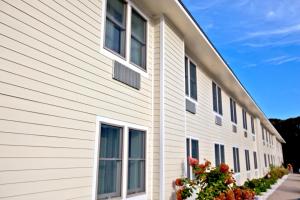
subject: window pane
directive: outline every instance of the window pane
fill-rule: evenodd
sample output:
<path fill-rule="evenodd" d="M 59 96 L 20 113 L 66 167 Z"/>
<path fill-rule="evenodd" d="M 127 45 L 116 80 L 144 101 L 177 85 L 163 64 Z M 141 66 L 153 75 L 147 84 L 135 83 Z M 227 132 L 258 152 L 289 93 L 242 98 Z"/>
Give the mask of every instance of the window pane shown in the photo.
<path fill-rule="evenodd" d="M 144 159 L 145 157 L 145 132 L 143 131 L 136 130 L 130 129 L 129 132 L 129 158 L 137 158 Z"/>
<path fill-rule="evenodd" d="M 145 141 L 146 133 L 143 131 L 130 129 L 129 132 L 129 145 L 128 154 L 129 158 L 128 163 L 128 193 L 134 193 L 141 192 L 145 190 Z"/>
<path fill-rule="evenodd" d="M 130 54 L 131 62 L 135 63 L 137 65 L 145 69 L 146 67 L 146 21 L 134 10 L 132 10 L 131 23 L 131 50 Z"/>
<path fill-rule="evenodd" d="M 131 53 L 130 51 L 131 62 L 132 62 L 137 65 L 143 68 L 144 69 L 146 69 L 146 46 L 143 44 L 139 42 L 139 41 L 132 37 L 131 40 Z"/>
<path fill-rule="evenodd" d="M 187 164 L 186 162 L 187 172 L 187 177 L 190 178 L 190 168 L 189 164 L 190 150 L 190 140 L 188 137 L 186 140 L 186 157 L 187 161 L 186 159 Z"/>
<path fill-rule="evenodd" d="M 239 149 L 238 148 L 236 149 L 237 155 L 237 166 L 238 170 L 237 168 L 238 172 L 240 172 L 240 166 L 239 153 Z"/>
<path fill-rule="evenodd" d="M 115 158 L 120 159 L 121 157 L 121 147 L 120 149 L 121 143 L 121 133 L 122 129 L 121 128 L 103 124 L 101 126 L 100 148 L 100 158 Z"/>
<path fill-rule="evenodd" d="M 190 64 L 190 86 L 191 96 L 192 98 L 197 100 L 197 76 L 196 65 L 194 65 L 191 61 Z"/>
<path fill-rule="evenodd" d="M 192 157 L 198 159 L 199 159 L 199 150 L 198 141 L 196 140 L 191 140 L 192 142 Z"/>
<path fill-rule="evenodd" d="M 237 119 L 236 108 L 236 102 L 234 100 L 233 104 L 234 102 L 234 122 L 237 123 Z"/>
<path fill-rule="evenodd" d="M 186 56 L 185 58 L 185 89 L 186 95 L 189 95 L 189 81 L 188 76 L 189 78 L 188 69 L 188 60 Z"/>
<path fill-rule="evenodd" d="M 234 118 L 233 105 L 233 101 L 230 97 L 230 109 L 231 117 L 231 121 L 234 122 Z"/>
<path fill-rule="evenodd" d="M 217 90 L 216 85 L 213 81 L 212 86 L 213 100 L 213 110 L 216 112 L 218 112 L 217 101 Z"/>
<path fill-rule="evenodd" d="M 217 144 L 215 144 L 215 165 L 216 167 L 220 165 L 220 154 L 219 145 Z"/>
<path fill-rule="evenodd" d="M 99 172 L 98 193 L 101 196 L 111 197 L 116 196 L 120 196 L 121 194 L 120 190 L 121 186 L 121 161 L 111 160 L 100 160 L 99 165 Z"/>
<path fill-rule="evenodd" d="M 129 160 L 128 163 L 128 194 L 133 193 L 145 191 L 145 161 L 143 160 Z"/>
<path fill-rule="evenodd" d="M 124 25 L 125 23 L 125 5 L 122 0 L 108 0 L 107 3 L 107 15 L 111 16 L 115 20 L 120 24 Z"/>
<path fill-rule="evenodd" d="M 220 145 L 221 155 L 221 162 L 224 163 L 225 163 L 225 158 L 224 145 Z"/>
<path fill-rule="evenodd" d="M 105 42 L 105 46 L 115 52 L 123 56 L 125 56 L 125 31 L 108 19 L 106 21 L 106 25 Z"/>
<path fill-rule="evenodd" d="M 135 38 L 141 42 L 145 43 L 146 39 L 146 21 L 134 10 L 132 10 L 131 23 L 131 31 Z"/>
<path fill-rule="evenodd" d="M 222 115 L 223 114 L 222 109 L 222 97 L 221 90 L 218 86 L 218 113 Z"/>
<path fill-rule="evenodd" d="M 120 196 L 121 180 L 121 167 L 122 163 L 121 158 L 121 142 L 122 138 L 121 136 L 122 132 L 122 128 L 101 124 L 100 147 L 100 159 L 99 163 L 98 184 L 98 194 L 102 197 L 107 197 Z"/>
<path fill-rule="evenodd" d="M 234 172 L 237 172 L 237 163 L 236 154 L 236 150 L 233 146 L 233 156 L 234 168 Z"/>

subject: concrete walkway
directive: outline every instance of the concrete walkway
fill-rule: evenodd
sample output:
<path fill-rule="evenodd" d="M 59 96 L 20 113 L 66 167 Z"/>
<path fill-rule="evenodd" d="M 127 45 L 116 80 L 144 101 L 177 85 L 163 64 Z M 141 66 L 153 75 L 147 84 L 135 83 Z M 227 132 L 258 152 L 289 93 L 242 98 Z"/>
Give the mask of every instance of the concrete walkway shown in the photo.
<path fill-rule="evenodd" d="M 300 174 L 290 174 L 286 181 L 282 183 L 268 199 L 269 200 L 300 200 Z"/>

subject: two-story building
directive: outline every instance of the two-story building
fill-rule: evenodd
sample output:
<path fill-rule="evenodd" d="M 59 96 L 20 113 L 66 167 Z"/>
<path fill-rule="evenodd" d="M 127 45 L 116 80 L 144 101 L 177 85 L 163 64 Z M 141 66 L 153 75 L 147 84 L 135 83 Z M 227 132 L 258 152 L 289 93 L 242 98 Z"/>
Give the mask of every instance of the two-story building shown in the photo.
<path fill-rule="evenodd" d="M 187 164 L 187 158 L 209 159 L 215 167 L 224 161 L 234 170 L 237 181 L 240 185 L 248 178 L 260 177 L 266 174 L 270 165 L 280 165 L 283 161 L 281 145 L 284 141 L 261 110 L 180 0 L 12 0 L 0 0 L 0 162 L 0 200 L 49 200 L 144 199 L 174 199 L 174 180 L 178 177 L 191 175 L 191 171 Z"/>

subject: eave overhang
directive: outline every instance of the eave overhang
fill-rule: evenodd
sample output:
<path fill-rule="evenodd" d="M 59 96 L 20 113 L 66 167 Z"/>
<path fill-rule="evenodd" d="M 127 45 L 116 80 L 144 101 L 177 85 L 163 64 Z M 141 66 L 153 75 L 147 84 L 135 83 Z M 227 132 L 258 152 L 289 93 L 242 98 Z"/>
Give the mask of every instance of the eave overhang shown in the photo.
<path fill-rule="evenodd" d="M 280 142 L 285 143 L 285 141 L 274 127 L 242 84 L 229 66 L 205 34 L 199 25 L 180 0 L 134 0 L 138 4 L 143 5 L 152 16 L 158 16 L 165 15 L 176 27 L 179 31 L 183 35 L 186 49 L 193 54 L 193 58 L 196 62 L 200 63 L 203 70 L 207 73 L 233 98 L 238 102 L 251 114 L 260 119 L 261 122 L 269 132 L 276 136 L 276 137 Z"/>

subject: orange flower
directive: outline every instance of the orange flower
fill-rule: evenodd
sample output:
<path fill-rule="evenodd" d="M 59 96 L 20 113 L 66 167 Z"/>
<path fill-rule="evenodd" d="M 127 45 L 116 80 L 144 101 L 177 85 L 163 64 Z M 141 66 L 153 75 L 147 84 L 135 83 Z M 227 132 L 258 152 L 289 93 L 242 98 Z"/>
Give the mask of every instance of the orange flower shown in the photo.
<path fill-rule="evenodd" d="M 190 157 L 189 158 L 189 164 L 194 167 L 194 166 L 198 165 L 199 161 L 197 159 Z"/>
<path fill-rule="evenodd" d="M 198 166 L 200 169 L 204 169 L 206 167 L 205 164 L 201 164 Z"/>
<path fill-rule="evenodd" d="M 228 190 L 226 194 L 226 200 L 235 200 L 235 196 L 233 191 L 232 190 Z"/>
<path fill-rule="evenodd" d="M 179 178 L 175 180 L 175 185 L 178 186 L 183 186 L 183 184 L 182 179 Z"/>
<path fill-rule="evenodd" d="M 221 163 L 220 166 L 220 171 L 223 173 L 227 173 L 229 169 L 229 166 L 224 163 Z"/>
<path fill-rule="evenodd" d="M 225 183 L 228 185 L 232 183 L 234 183 L 234 179 L 231 177 L 227 179 Z"/>
<path fill-rule="evenodd" d="M 211 162 L 207 160 L 205 162 L 205 166 L 207 167 L 211 165 Z"/>
<path fill-rule="evenodd" d="M 176 192 L 176 196 L 177 200 L 183 200 L 181 192 L 183 191 L 181 189 Z"/>

